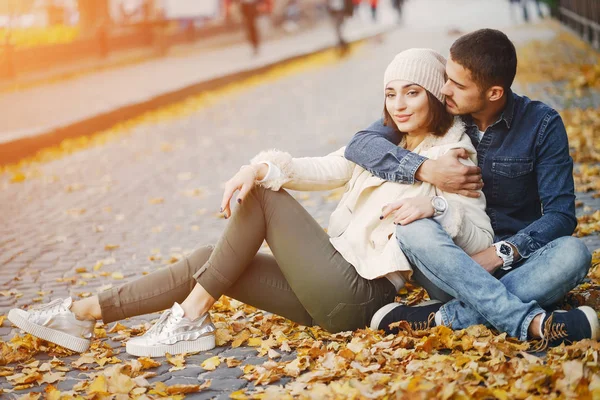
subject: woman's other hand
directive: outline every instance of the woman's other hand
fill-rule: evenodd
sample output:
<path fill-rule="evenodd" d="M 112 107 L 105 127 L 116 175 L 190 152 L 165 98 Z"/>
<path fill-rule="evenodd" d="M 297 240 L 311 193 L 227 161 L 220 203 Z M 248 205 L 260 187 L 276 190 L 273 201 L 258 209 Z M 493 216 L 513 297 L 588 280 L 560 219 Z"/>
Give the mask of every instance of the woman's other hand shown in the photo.
<path fill-rule="evenodd" d="M 268 170 L 268 166 L 265 164 L 258 164 L 254 165 L 248 165 L 242 166 L 238 172 L 230 179 L 226 182 L 220 210 L 225 216 L 225 218 L 229 218 L 231 215 L 230 203 L 234 193 L 239 190 L 241 194 L 237 197 L 237 201 L 240 205 L 243 201 L 243 200 L 253 187 L 256 181 L 264 178 Z"/>
<path fill-rule="evenodd" d="M 400 200 L 396 202 L 388 204 L 383 207 L 381 219 L 386 218 L 391 215 L 395 224 L 406 225 L 417 220 L 425 218 L 431 218 L 434 214 L 434 210 L 431 201 L 431 197 L 427 196 L 419 196 Z"/>

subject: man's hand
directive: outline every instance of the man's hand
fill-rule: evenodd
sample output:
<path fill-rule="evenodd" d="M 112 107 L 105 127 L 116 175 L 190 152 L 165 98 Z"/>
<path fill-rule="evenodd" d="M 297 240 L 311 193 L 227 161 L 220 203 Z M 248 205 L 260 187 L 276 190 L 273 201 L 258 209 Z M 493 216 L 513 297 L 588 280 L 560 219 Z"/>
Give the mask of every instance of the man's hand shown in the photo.
<path fill-rule="evenodd" d="M 469 155 L 466 149 L 455 149 L 450 151 L 436 160 L 426 160 L 417 171 L 415 176 L 418 180 L 430 183 L 443 191 L 458 194 L 469 197 L 476 198 L 480 196 L 479 190 L 483 187 L 482 177 L 480 168 L 475 166 L 466 166 L 459 161 L 459 158 L 467 159 Z"/>
<path fill-rule="evenodd" d="M 241 191 L 236 201 L 240 204 L 253 187 L 256 181 L 263 179 L 267 172 L 268 168 L 267 164 L 259 164 L 255 165 L 250 165 L 242 166 L 238 172 L 229 180 L 226 183 L 221 205 L 221 211 L 228 219 L 231 215 L 230 202 L 234 193 L 238 190 Z"/>
<path fill-rule="evenodd" d="M 491 274 L 494 274 L 495 271 L 503 265 L 503 260 L 496 254 L 496 250 L 494 246 L 492 246 L 472 256 L 472 259 L 480 265 L 487 271 Z"/>
<path fill-rule="evenodd" d="M 388 204 L 383 207 L 380 219 L 386 218 L 392 213 L 394 223 L 402 225 L 406 225 L 417 220 L 425 218 L 431 218 L 434 214 L 434 210 L 431 201 L 431 197 L 425 196 L 421 196 L 401 200 L 393 203 Z"/>

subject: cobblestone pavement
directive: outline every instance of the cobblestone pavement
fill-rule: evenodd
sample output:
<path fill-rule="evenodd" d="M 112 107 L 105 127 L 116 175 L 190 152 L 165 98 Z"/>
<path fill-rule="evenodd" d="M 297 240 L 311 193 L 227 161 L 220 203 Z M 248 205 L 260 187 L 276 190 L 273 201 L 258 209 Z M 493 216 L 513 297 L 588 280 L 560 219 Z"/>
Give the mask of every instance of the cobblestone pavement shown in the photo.
<path fill-rule="evenodd" d="M 36 177 L 17 184 L 9 182 L 9 176 L 0 176 L 0 291 L 13 291 L 0 296 L 0 315 L 5 315 L 11 307 L 21 307 L 70 295 L 76 297 L 83 293 L 95 293 L 99 288 L 124 282 L 113 278 L 112 272 L 121 272 L 125 279 L 132 279 L 164 265 L 163 261 L 206 243 L 215 243 L 226 222 L 217 216 L 221 195 L 221 184 L 261 149 L 272 147 L 290 151 L 294 156 L 323 155 L 344 145 L 356 131 L 379 117 L 382 108 L 381 83 L 383 70 L 395 53 L 406 47 L 433 47 L 445 51 L 454 39 L 443 30 L 418 35 L 400 30 L 385 37 L 382 43 L 372 43 L 348 58 L 240 91 L 234 91 L 213 100 L 212 104 L 186 117 L 135 126 L 130 133 L 104 145 L 82 150 L 60 159 L 34 166 Z M 209 373 L 199 366 L 203 360 L 217 354 L 244 360 L 244 364 L 259 364 L 267 359 L 257 357 L 255 348 L 243 347 L 235 349 L 224 347 L 206 353 L 187 357 L 187 369 L 169 373 L 167 363 L 159 367 L 155 378 L 168 384 L 191 383 L 212 379 L 211 389 L 190 398 L 228 398 L 228 393 L 251 385 L 241 378 L 240 368 L 219 368 Z M 294 194 L 324 227 L 335 204 L 326 198 L 327 193 Z M 89 273 L 99 260 L 106 260 L 101 270 L 108 272 L 108 276 L 84 277 L 76 269 L 86 267 Z M 57 386 L 59 390 L 67 390 L 84 377 L 73 371 Z M 535 30 L 525 28 L 512 31 L 516 42 L 526 40 Z M 2 340 L 8 340 L 16 332 L 6 320 L 0 330 Z M 155 319 L 158 313 L 130 319 L 123 324 L 130 326 Z M 587 207 L 600 208 L 600 200 L 580 195 Z M 593 236 L 585 239 L 591 250 L 600 247 L 600 238 Z M 149 256 L 162 254 L 162 260 L 149 262 Z M 68 277 L 77 277 L 74 283 L 56 281 Z M 0 387 L 11 388 L 5 379 L 1 379 Z M 108 339 L 113 348 L 121 344 Z M 121 359 L 130 359 L 122 350 Z M 41 391 L 38 386 L 28 391 Z"/>

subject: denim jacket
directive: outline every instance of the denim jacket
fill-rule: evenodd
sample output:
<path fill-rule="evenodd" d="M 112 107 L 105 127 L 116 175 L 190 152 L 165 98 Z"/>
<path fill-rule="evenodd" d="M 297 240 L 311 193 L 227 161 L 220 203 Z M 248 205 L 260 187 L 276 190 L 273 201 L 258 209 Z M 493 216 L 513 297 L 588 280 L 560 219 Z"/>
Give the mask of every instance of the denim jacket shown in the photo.
<path fill-rule="evenodd" d="M 573 176 L 573 161 L 570 156 L 567 135 L 562 119 L 556 111 L 543 103 L 509 92 L 507 104 L 499 119 L 487 129 L 480 143 L 477 128 L 469 115 L 462 118 L 467 125 L 467 132 L 477 150 L 478 163 L 485 184 L 483 190 L 487 200 L 487 213 L 490 217 L 495 234 L 495 241 L 506 240 L 517 248 L 524 259 L 556 238 L 572 235 L 576 226 L 574 185 Z M 408 184 L 414 184 L 416 170 L 427 159 L 398 146 L 400 136 L 391 128 L 384 126 L 382 120 L 374 123 L 365 130 L 357 133 L 346 148 L 345 157 L 383 179 Z"/>

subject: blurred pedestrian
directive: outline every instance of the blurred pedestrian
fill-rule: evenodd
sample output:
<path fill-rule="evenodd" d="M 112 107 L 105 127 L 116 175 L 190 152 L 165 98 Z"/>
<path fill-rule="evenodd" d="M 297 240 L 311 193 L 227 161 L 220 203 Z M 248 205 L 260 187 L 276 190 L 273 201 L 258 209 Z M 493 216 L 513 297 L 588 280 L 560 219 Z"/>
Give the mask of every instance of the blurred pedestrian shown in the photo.
<path fill-rule="evenodd" d="M 349 16 L 353 17 L 357 14 L 361 4 L 362 0 L 352 0 L 350 8 L 352 9 L 348 10 L 349 14 Z"/>
<path fill-rule="evenodd" d="M 348 50 L 348 45 L 344 38 L 343 39 L 342 28 L 345 20 L 347 16 L 351 16 L 354 8 L 353 0 L 327 0 L 327 8 L 332 18 L 334 24 L 337 37 L 338 41 L 338 46 L 342 54 Z"/>
<path fill-rule="evenodd" d="M 378 1 L 379 0 L 370 0 L 370 3 L 372 18 L 375 23 L 377 20 Z"/>
<path fill-rule="evenodd" d="M 510 0 L 511 6 L 511 12 L 513 16 L 513 19 L 515 19 L 514 12 L 515 7 L 522 7 L 523 21 L 528 23 L 530 18 L 529 15 L 528 4 L 531 0 Z M 540 19 L 545 18 L 541 8 L 540 0 L 532 0 L 535 4 L 537 11 L 538 16 Z M 512 6 L 513 3 L 516 6 Z"/>
<path fill-rule="evenodd" d="M 257 55 L 259 51 L 260 41 L 260 36 L 256 25 L 256 21 L 258 14 L 258 6 L 259 0 L 237 0 L 240 4 L 243 17 L 244 24 L 246 31 L 248 39 L 253 49 L 254 55 Z"/>
<path fill-rule="evenodd" d="M 398 15 L 398 23 L 401 23 L 402 19 L 402 9 L 404 4 L 404 0 L 392 0 L 392 4 L 393 8 L 397 11 Z"/>

